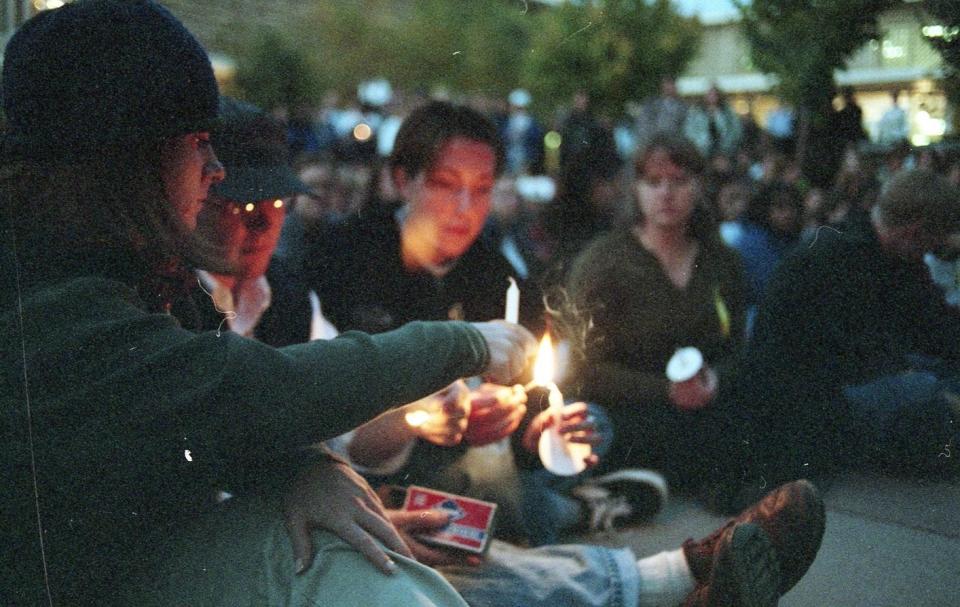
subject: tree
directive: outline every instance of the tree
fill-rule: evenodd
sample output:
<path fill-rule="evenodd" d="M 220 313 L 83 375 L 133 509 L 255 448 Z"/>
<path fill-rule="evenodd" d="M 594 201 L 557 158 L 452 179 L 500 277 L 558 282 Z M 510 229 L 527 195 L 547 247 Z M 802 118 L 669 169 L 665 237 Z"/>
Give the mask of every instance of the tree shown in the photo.
<path fill-rule="evenodd" d="M 238 64 L 235 84 L 243 91 L 243 97 L 264 108 L 271 109 L 281 106 L 290 108 L 307 105 L 321 97 L 326 83 L 321 76 L 322 71 L 314 65 L 312 59 L 291 43 L 289 39 L 274 30 L 266 29 L 260 31 L 251 47 L 247 49 Z"/>
<path fill-rule="evenodd" d="M 834 96 L 833 71 L 843 67 L 850 55 L 870 40 L 879 38 L 878 19 L 880 13 L 897 4 L 898 0 L 788 0 L 733 0 L 741 13 L 743 30 L 751 46 L 751 54 L 754 64 L 762 71 L 776 75 L 779 79 L 778 92 L 797 107 L 820 108 Z"/>
<path fill-rule="evenodd" d="M 655 93 L 662 77 L 681 73 L 698 49 L 701 33 L 699 21 L 679 15 L 669 0 L 607 0 L 603 2 L 565 2 L 554 9 L 542 11 L 534 17 L 537 26 L 524 62 L 521 81 L 541 103 L 555 106 L 567 103 L 577 89 L 587 90 L 597 110 L 613 116 L 620 114 L 628 101 L 642 99 Z"/>
<path fill-rule="evenodd" d="M 733 0 L 742 15 L 742 28 L 750 44 L 752 61 L 761 71 L 775 75 L 779 81 L 776 89 L 779 95 L 797 108 L 800 120 L 797 153 L 803 164 L 805 174 L 819 185 L 826 185 L 831 181 L 843 151 L 836 142 L 830 141 L 833 113 L 831 102 L 835 94 L 834 71 L 844 66 L 849 56 L 869 41 L 880 37 L 878 18 L 883 11 L 897 4 L 898 0 L 754 0 Z M 826 145 L 806 145 L 808 138 L 816 139 L 827 137 Z"/>
<path fill-rule="evenodd" d="M 286 40 L 271 39 L 305 58 L 317 81 L 323 82 L 344 94 L 352 94 L 360 82 L 377 77 L 384 77 L 403 88 L 428 90 L 442 88 L 458 93 L 481 93 L 502 96 L 518 84 L 520 59 L 528 39 L 529 23 L 524 3 L 513 0 L 490 0 L 486 2 L 451 2 L 447 0 L 358 0 L 347 2 L 323 2 L 301 3 L 297 10 L 276 14 L 271 30 Z M 206 27 L 218 36 L 208 36 L 228 45 L 240 64 L 254 59 L 251 49 L 263 54 L 259 39 L 262 28 L 251 34 L 236 26 L 233 37 L 223 35 L 224 27 Z"/>
<path fill-rule="evenodd" d="M 942 28 L 937 35 L 927 37 L 931 44 L 939 51 L 944 62 L 945 72 L 944 86 L 948 97 L 954 106 L 960 106 L 960 13 L 955 0 L 930 0 L 926 6 L 927 13 L 936 20 L 938 25 Z"/>
<path fill-rule="evenodd" d="M 370 41 L 382 52 L 380 56 L 385 69 L 384 75 L 407 86 L 428 89 L 441 88 L 462 93 L 473 93 L 505 97 L 507 92 L 518 85 L 520 59 L 529 37 L 529 21 L 522 2 L 502 0 L 483 2 L 451 2 L 447 0 L 418 0 L 397 19 L 389 42 Z"/>

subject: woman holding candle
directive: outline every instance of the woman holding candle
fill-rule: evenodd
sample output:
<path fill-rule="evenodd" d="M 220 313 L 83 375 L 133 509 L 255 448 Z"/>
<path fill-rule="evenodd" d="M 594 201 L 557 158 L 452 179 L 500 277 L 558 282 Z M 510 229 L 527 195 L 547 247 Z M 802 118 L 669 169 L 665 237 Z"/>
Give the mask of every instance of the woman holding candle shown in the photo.
<path fill-rule="evenodd" d="M 190 234 L 209 188 L 225 175 L 206 134 L 217 119 L 218 93 L 208 57 L 198 43 L 168 11 L 150 0 L 82 0 L 42 13 L 24 24 L 6 47 L 3 66 L 5 130 L 0 178 L 3 288 L 0 292 L 0 343 L 9 363 L 0 372 L 0 396 L 5 414 L 0 430 L 4 480 L 1 484 L 0 605 L 59 604 L 247 604 L 259 594 L 308 597 L 323 604 L 343 604 L 336 583 L 323 583 L 323 574 L 354 579 L 357 605 L 370 596 L 425 597 L 438 604 L 463 604 L 442 580 L 403 556 L 410 554 L 368 486 L 345 466 L 321 452 L 299 450 L 300 446 L 344 431 L 389 407 L 430 393 L 462 375 L 489 373 L 504 379 L 519 374 L 535 345 L 530 334 L 508 324 L 423 323 L 381 336 L 355 335 L 276 350 L 230 333 L 191 334 L 163 311 L 190 278 L 189 264 L 226 271 L 230 269 Z M 218 507 L 210 498 L 213 487 L 237 487 L 238 497 Z M 193 572 L 207 572 L 206 584 L 181 583 Z M 225 559 L 226 548 L 236 546 L 246 560 Z M 320 553 L 327 569 L 308 567 L 313 553 Z M 313 584 L 296 584 L 295 573 L 309 571 Z M 187 529 L 200 530 L 200 540 L 186 541 Z"/>
<path fill-rule="evenodd" d="M 704 455 L 704 445 L 726 428 L 725 414 L 715 406 L 723 381 L 725 366 L 738 352 L 744 340 L 745 282 L 737 255 L 723 245 L 705 207 L 701 187 L 704 161 L 693 145 L 682 138 L 666 134 L 655 136 L 636 161 L 636 205 L 631 208 L 632 221 L 597 239 L 576 258 L 567 284 L 576 315 L 566 319 L 574 326 L 586 327 L 581 358 L 571 376 L 569 389 L 582 398 L 605 405 L 614 421 L 618 438 L 606 462 L 611 465 L 641 465 L 666 471 L 670 480 L 684 485 L 700 483 L 714 462 Z M 664 375 L 668 362 L 678 348 L 699 348 L 706 364 L 688 381 L 672 382 Z"/>

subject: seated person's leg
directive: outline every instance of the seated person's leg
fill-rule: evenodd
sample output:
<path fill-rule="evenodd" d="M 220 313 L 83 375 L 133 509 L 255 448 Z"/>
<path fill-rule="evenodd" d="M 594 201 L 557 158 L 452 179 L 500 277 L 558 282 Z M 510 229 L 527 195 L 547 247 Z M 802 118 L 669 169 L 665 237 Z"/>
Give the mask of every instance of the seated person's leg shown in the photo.
<path fill-rule="evenodd" d="M 948 444 L 953 443 L 957 432 L 955 414 L 951 409 L 949 392 L 960 383 L 952 378 L 942 379 L 931 371 L 917 370 L 886 376 L 865 384 L 844 388 L 844 397 L 850 408 L 850 431 L 857 437 L 856 450 L 849 453 L 848 458 L 861 458 L 884 467 L 904 472 L 927 473 L 936 471 L 945 462 L 938 456 Z"/>
<path fill-rule="evenodd" d="M 315 530 L 313 537 L 316 554 L 313 564 L 303 573 L 296 576 L 293 552 L 278 504 L 235 498 L 223 503 L 217 511 L 203 517 L 188 528 L 177 531 L 155 543 L 144 543 L 144 550 L 154 552 L 152 569 L 144 572 L 122 591 L 126 604 L 147 606 L 200 605 L 231 607 L 278 605 L 356 606 L 360 605 L 397 606 L 465 605 L 448 583 L 433 570 L 395 553 L 390 553 L 399 568 L 395 575 L 386 575 L 377 569 L 358 552 L 331 533 Z"/>

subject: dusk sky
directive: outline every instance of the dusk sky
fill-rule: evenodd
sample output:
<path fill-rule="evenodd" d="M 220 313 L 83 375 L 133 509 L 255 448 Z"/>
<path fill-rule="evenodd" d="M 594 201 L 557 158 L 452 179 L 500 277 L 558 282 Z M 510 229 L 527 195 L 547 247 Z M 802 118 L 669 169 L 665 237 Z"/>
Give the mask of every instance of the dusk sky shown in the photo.
<path fill-rule="evenodd" d="M 673 0 L 674 3 L 683 14 L 696 14 L 705 19 L 712 20 L 736 16 L 737 10 L 731 0 Z"/>

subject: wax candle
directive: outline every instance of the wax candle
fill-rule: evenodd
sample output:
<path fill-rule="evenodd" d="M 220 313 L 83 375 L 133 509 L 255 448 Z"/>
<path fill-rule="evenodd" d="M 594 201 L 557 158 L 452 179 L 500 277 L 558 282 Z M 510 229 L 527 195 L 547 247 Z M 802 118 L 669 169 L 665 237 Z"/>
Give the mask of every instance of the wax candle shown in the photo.
<path fill-rule="evenodd" d="M 678 383 L 690 380 L 702 369 L 704 361 L 702 353 L 696 347 L 685 347 L 677 350 L 668 362 L 666 370 L 666 376 L 671 382 Z"/>
<path fill-rule="evenodd" d="M 506 292 L 505 321 L 517 324 L 519 320 L 519 308 L 520 292 L 516 282 L 511 276 L 509 279 L 510 284 Z"/>

